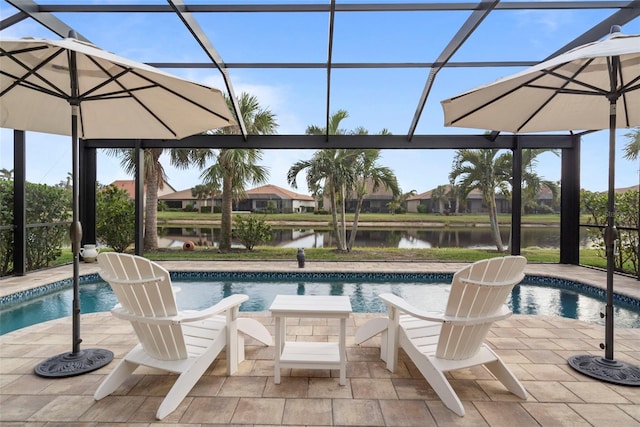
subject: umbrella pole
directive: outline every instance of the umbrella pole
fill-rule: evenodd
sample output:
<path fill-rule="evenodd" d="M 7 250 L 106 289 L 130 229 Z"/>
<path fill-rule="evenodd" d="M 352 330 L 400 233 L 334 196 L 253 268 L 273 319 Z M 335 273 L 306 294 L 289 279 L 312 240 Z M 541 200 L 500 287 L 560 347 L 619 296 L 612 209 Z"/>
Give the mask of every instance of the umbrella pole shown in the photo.
<path fill-rule="evenodd" d="M 81 312 L 79 294 L 79 257 L 82 234 L 82 227 L 79 221 L 79 150 L 78 127 L 79 101 L 75 52 L 69 52 L 69 70 L 71 78 L 71 85 L 72 101 L 70 101 L 72 113 L 71 117 L 72 141 L 72 176 L 73 180 L 72 193 L 72 223 L 70 229 L 70 234 L 73 258 L 73 292 L 72 315 L 72 352 L 60 354 L 44 361 L 35 368 L 35 373 L 39 376 L 44 377 L 61 378 L 79 375 L 99 369 L 112 361 L 114 356 L 112 351 L 101 349 L 80 350 L 80 316 Z"/>
<path fill-rule="evenodd" d="M 617 94 L 610 95 L 609 158 L 608 185 L 607 216 L 607 224 L 604 235 L 607 262 L 606 281 L 605 330 L 605 343 L 599 346 L 605 350 L 605 356 L 583 355 L 572 356 L 568 360 L 569 365 L 577 371 L 593 378 L 616 384 L 634 386 L 640 386 L 640 368 L 622 361 L 615 361 L 614 356 L 614 317 L 613 306 L 615 255 L 618 233 L 615 224 L 615 176 L 616 116 Z M 616 79 L 620 58 L 612 57 L 612 88 L 617 87 Z"/>

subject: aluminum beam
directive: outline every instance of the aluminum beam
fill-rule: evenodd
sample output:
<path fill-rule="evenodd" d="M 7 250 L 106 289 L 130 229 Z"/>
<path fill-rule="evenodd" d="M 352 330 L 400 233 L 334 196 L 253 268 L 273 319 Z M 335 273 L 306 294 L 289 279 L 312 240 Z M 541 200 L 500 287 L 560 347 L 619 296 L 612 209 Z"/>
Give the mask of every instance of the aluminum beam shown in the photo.
<path fill-rule="evenodd" d="M 513 134 L 499 135 L 493 142 L 484 135 L 416 135 L 409 142 L 406 135 L 328 135 L 291 135 L 251 135 L 245 140 L 239 135 L 195 135 L 178 141 L 174 140 L 141 140 L 141 148 L 237 148 L 280 149 L 365 148 L 396 149 L 471 149 L 490 148 L 513 149 Z M 571 135 L 523 135 L 517 136 L 522 148 L 546 148 L 551 149 L 572 148 L 574 143 Z M 95 139 L 84 141 L 88 147 L 97 148 L 135 148 L 136 140 Z"/>
<path fill-rule="evenodd" d="M 182 0 L 168 0 L 169 4 L 190 32 L 194 38 L 221 73 L 234 110 L 241 134 L 246 139 L 247 133 L 239 105 L 229 76 L 224 63 L 221 57 L 194 17 L 187 9 Z"/>
<path fill-rule="evenodd" d="M 68 37 L 69 34 L 73 29 L 47 11 L 43 11 L 40 5 L 31 0 L 5 0 L 17 9 L 26 14 L 39 23 L 62 38 Z M 87 38 L 76 32 L 77 39 L 87 42 L 91 42 Z"/>
<path fill-rule="evenodd" d="M 436 61 L 439 65 L 432 68 L 429 74 L 415 113 L 407 133 L 410 140 L 412 138 L 432 87 L 436 76 L 442 67 L 442 64 L 446 64 L 449 60 L 488 15 L 496 6 L 500 0 L 482 0 L 478 10 L 475 10 L 465 22 L 443 50 Z"/>
<path fill-rule="evenodd" d="M 626 8 L 619 10 L 569 43 L 550 55 L 545 60 L 553 58 L 572 49 L 581 45 L 595 41 L 609 34 L 610 30 L 613 25 L 618 25 L 622 26 L 639 16 L 640 16 L 640 0 L 635 0 L 630 2 Z"/>
<path fill-rule="evenodd" d="M 336 5 L 336 12 L 392 12 L 415 11 L 472 11 L 478 8 L 478 2 L 467 2 L 447 3 L 443 2 L 425 3 L 407 2 L 405 3 L 345 3 Z M 321 4 L 243 4 L 239 2 L 235 4 L 199 4 L 186 6 L 186 11 L 192 13 L 218 12 L 233 13 L 267 12 L 276 13 L 299 12 L 319 12 L 326 13 L 330 11 L 330 5 L 325 3 Z M 555 1 L 501 2 L 495 10 L 556 10 L 579 9 L 619 9 L 627 7 L 630 1 Z M 50 4 L 39 6 L 42 12 L 97 12 L 152 13 L 172 12 L 171 7 L 166 5 L 150 4 L 124 4 L 120 5 L 80 4 Z"/>
<path fill-rule="evenodd" d="M 344 69 L 363 69 L 420 68 L 430 68 L 438 66 L 444 68 L 466 68 L 489 67 L 526 67 L 538 64 L 541 60 L 531 60 L 527 61 L 487 61 L 465 62 L 448 62 L 443 64 L 435 62 L 363 62 L 359 63 L 353 62 L 348 63 L 340 62 L 332 62 L 330 67 Z M 327 68 L 327 62 L 290 62 L 284 63 L 244 62 L 242 63 L 225 63 L 225 68 L 254 69 L 322 69 Z M 185 63 L 179 62 L 150 62 L 146 64 L 158 68 L 214 68 L 216 64 L 196 62 Z"/>

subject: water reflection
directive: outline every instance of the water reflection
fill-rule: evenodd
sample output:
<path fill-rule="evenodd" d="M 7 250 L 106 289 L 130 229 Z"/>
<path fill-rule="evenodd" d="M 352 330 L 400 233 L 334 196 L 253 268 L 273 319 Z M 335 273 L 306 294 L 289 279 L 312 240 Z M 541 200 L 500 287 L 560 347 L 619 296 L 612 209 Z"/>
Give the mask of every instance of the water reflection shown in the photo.
<path fill-rule="evenodd" d="M 359 228 L 354 247 L 370 247 L 416 249 L 423 248 L 467 248 L 490 249 L 495 247 L 490 228 L 486 227 L 452 228 L 441 227 L 428 229 L 375 229 Z M 326 230 L 286 228 L 273 228 L 272 240 L 267 245 L 285 248 L 311 248 L 334 247 L 333 234 Z M 159 228 L 159 247 L 181 247 L 186 241 L 192 241 L 199 247 L 217 247 L 220 228 Z M 560 227 L 542 226 L 544 227 L 524 227 L 521 232 L 521 247 L 560 248 Z M 580 247 L 589 247 L 590 241 L 585 230 L 581 230 L 580 239 Z M 508 242 L 510 229 L 506 228 L 501 230 L 502 242 Z M 232 247 L 243 248 L 239 241 L 232 241 Z"/>

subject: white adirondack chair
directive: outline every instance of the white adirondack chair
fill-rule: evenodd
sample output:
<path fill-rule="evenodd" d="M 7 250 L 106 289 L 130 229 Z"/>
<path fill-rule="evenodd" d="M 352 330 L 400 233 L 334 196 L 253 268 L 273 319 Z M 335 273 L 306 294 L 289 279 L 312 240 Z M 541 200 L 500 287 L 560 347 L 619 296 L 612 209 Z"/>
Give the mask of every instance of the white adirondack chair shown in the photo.
<path fill-rule="evenodd" d="M 111 311 L 115 317 L 130 321 L 140 343 L 126 354 L 116 367 L 103 381 L 94 394 L 95 400 L 100 400 L 115 391 L 133 372 L 138 366 L 143 365 L 179 374 L 178 378 L 157 410 L 156 417 L 160 420 L 175 410 L 222 350 L 226 347 L 227 374 L 231 375 L 237 371 L 238 363 L 244 359 L 244 333 L 267 345 L 271 344 L 271 335 L 265 327 L 254 319 L 238 318 L 239 305 L 248 299 L 248 295 L 238 294 L 229 296 L 213 306 L 201 311 L 178 311 L 168 271 L 156 263 L 142 257 L 117 253 L 100 253 L 97 258 L 101 269 L 99 274 L 112 288 L 119 302 Z"/>
<path fill-rule="evenodd" d="M 356 332 L 355 342 L 359 344 L 381 333 L 381 358 L 387 362 L 387 369 L 394 372 L 399 348 L 401 346 L 446 406 L 460 416 L 464 416 L 464 407 L 445 375 L 447 371 L 479 365 L 483 365 L 511 392 L 523 399 L 528 398 L 525 389 L 500 358 L 484 341 L 493 322 L 509 317 L 512 313 L 504 303 L 514 286 L 524 278 L 525 258 L 520 256 L 508 256 L 475 262 L 454 273 L 448 302 L 444 312 L 429 312 L 416 308 L 398 296 L 391 294 L 378 295 L 388 308 L 388 318 L 375 318 L 366 323 Z"/>

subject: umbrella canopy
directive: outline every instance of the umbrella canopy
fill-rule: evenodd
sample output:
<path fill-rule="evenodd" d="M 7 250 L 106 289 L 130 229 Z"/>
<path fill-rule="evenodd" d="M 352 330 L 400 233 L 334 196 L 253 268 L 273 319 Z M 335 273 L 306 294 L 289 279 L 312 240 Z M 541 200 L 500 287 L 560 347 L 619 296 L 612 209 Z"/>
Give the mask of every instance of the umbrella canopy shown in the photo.
<path fill-rule="evenodd" d="M 469 91 L 441 102 L 445 117 L 445 126 L 487 129 L 519 133 L 568 130 L 588 130 L 609 129 L 609 121 L 610 95 L 622 97 L 617 104 L 615 128 L 626 128 L 640 125 L 640 35 L 625 35 L 614 33 L 606 39 L 578 47 L 566 53 L 515 74 Z M 617 84 L 613 90 L 611 86 L 610 63 L 612 57 L 618 57 Z"/>
<path fill-rule="evenodd" d="M 220 91 L 172 75 L 147 65 L 118 56 L 90 44 L 71 38 L 55 40 L 25 38 L 0 40 L 0 127 L 62 135 L 71 135 L 70 117 L 73 102 L 79 104 L 77 133 L 79 138 L 88 139 L 110 138 L 151 139 L 179 139 L 211 129 L 236 124 Z M 77 74 L 77 94 L 72 93 L 69 52 L 74 52 Z"/>
<path fill-rule="evenodd" d="M 79 252 L 82 235 L 82 227 L 79 221 L 79 139 L 122 138 L 145 139 L 179 139 L 208 130 L 236 124 L 220 91 L 170 75 L 147 65 L 126 59 L 70 37 L 62 40 L 28 39 L 0 39 L 0 127 L 72 136 L 72 174 L 73 178 L 72 201 L 73 218 L 70 230 L 73 259 L 72 351 L 51 357 L 36 367 L 35 374 L 47 377 L 67 377 L 93 371 L 109 363 L 113 358 L 113 352 L 101 349 L 80 350 Z"/>
<path fill-rule="evenodd" d="M 584 45 L 515 74 L 448 99 L 441 102 L 445 116 L 445 125 L 450 126 L 487 129 L 518 133 L 566 130 L 596 130 L 609 129 L 609 163 L 607 225 L 604 235 L 607 257 L 607 298 L 605 312 L 605 356 L 581 355 L 570 357 L 569 364 L 576 370 L 590 376 L 609 382 L 628 385 L 640 385 L 640 368 L 614 359 L 613 352 L 613 289 L 614 255 L 617 236 L 615 225 L 615 129 L 640 126 L 640 35 L 621 35 L 616 25 L 608 37 L 600 41 Z"/>

